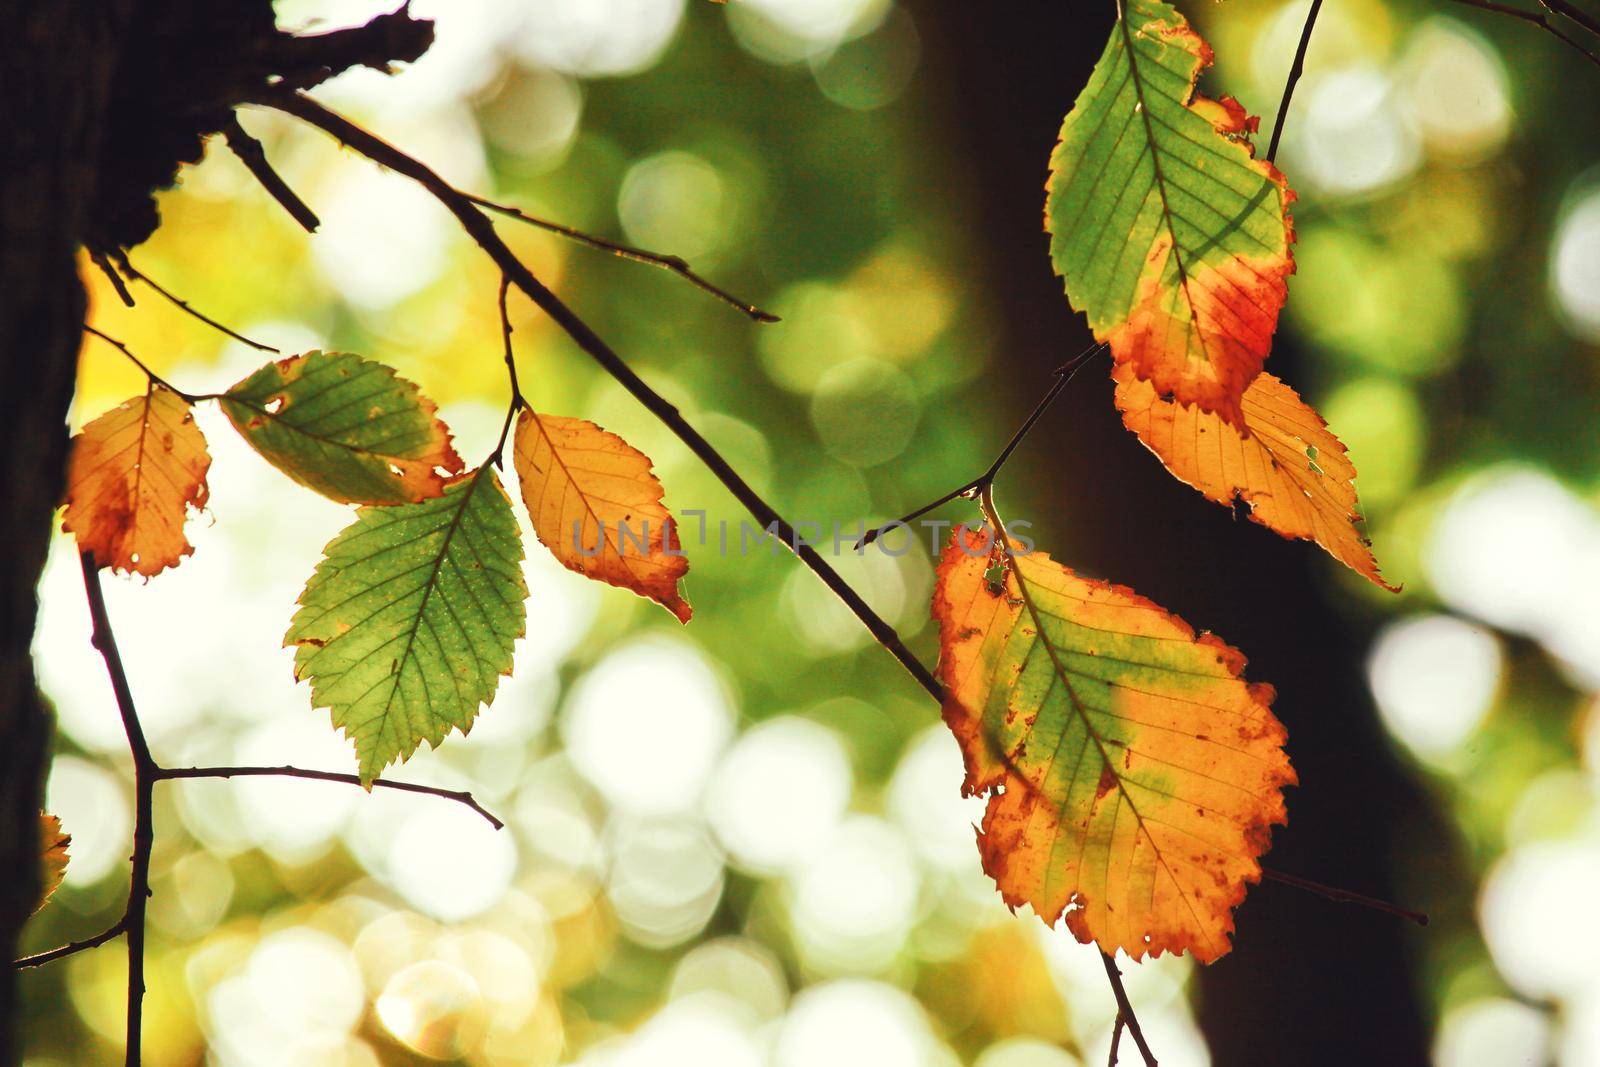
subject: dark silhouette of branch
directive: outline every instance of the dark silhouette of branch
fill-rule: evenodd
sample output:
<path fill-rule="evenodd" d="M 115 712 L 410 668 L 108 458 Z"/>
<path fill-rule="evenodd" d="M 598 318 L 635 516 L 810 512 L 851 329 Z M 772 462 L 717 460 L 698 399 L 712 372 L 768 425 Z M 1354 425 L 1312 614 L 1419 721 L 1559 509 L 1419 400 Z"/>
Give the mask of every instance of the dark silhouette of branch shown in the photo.
<path fill-rule="evenodd" d="M 1097 343 L 1056 369 L 1051 387 L 1050 387 L 985 472 L 973 480 L 900 518 L 869 531 L 853 547 L 857 551 L 872 543 L 893 527 L 905 525 L 931 510 L 957 498 L 975 499 L 986 487 L 991 485 L 1013 453 L 1078 371 L 1092 357 L 1105 349 L 1105 343 Z"/>
<path fill-rule="evenodd" d="M 360 786 L 362 780 L 355 774 L 308 769 L 285 765 L 272 767 L 262 766 L 228 766 L 173 768 L 159 768 L 156 775 L 158 780 L 227 779 L 238 777 L 286 777 L 307 780 L 341 783 Z M 503 821 L 481 806 L 469 791 L 460 791 L 406 782 L 393 781 L 379 778 L 372 782 L 373 787 L 433 796 L 454 801 L 473 810 L 497 830 L 505 828 Z"/>
<path fill-rule="evenodd" d="M 258 351 L 274 354 L 281 354 L 279 349 L 253 340 L 231 329 L 201 312 L 182 299 L 176 296 L 133 267 L 125 252 L 115 252 L 114 256 L 118 266 L 128 278 L 142 283 L 190 316 L 234 339 Z"/>
<path fill-rule="evenodd" d="M 1296 84 L 1303 74 L 1305 60 L 1314 27 L 1322 5 L 1322 0 L 1312 1 L 1287 78 L 1265 158 L 1269 163 L 1275 160 L 1286 118 Z"/>
<path fill-rule="evenodd" d="M 91 260 L 108 280 L 121 301 L 125 306 L 131 308 L 135 306 L 135 302 L 123 279 L 112 266 L 105 254 L 91 248 L 88 252 Z"/>
<path fill-rule="evenodd" d="M 1101 952 L 1100 954 L 1119 1009 L 1116 1026 L 1124 1026 L 1131 1035 L 1147 1067 L 1157 1067 L 1157 1061 L 1146 1041 L 1128 998 L 1122 982 L 1120 971 L 1111 955 Z M 1112 1047 L 1112 1062 L 1114 1065 L 1118 1040 L 1114 1032 Z"/>
<path fill-rule="evenodd" d="M 630 261 L 656 266 L 678 275 L 696 287 L 742 312 L 757 322 L 774 323 L 781 321 L 779 317 L 733 295 L 694 272 L 681 257 L 656 253 L 600 238 L 569 226 L 529 215 L 517 208 L 474 195 L 462 193 L 466 199 L 477 206 Z"/>
<path fill-rule="evenodd" d="M 808 545 L 788 522 L 752 488 L 674 406 L 653 389 L 573 311 L 535 277 L 498 235 L 491 220 L 471 198 L 455 189 L 432 169 L 300 92 L 275 95 L 269 104 L 318 128 L 360 154 L 417 182 L 455 216 L 466 232 L 513 282 L 564 330 L 576 344 L 681 440 L 765 529 L 769 528 L 817 575 L 933 698 L 942 701 L 942 686 L 906 646 L 892 626 L 875 613 L 812 546 Z"/>
<path fill-rule="evenodd" d="M 1410 909 L 1373 897 L 1317 882 L 1270 868 L 1262 867 L 1262 874 L 1264 878 L 1320 895 L 1335 902 L 1355 904 L 1406 919 L 1420 926 L 1428 926 L 1430 917 L 1425 913 Z"/>
<path fill-rule="evenodd" d="M 126 918 L 125 914 L 110 927 L 91 937 L 66 944 L 50 950 L 24 957 L 13 962 L 13 968 L 20 969 L 40 966 L 71 955 L 84 950 L 94 948 L 124 933 Z"/>
<path fill-rule="evenodd" d="M 186 402 L 192 404 L 208 398 L 187 393 L 179 389 L 152 370 L 122 342 L 92 326 L 84 324 L 83 331 L 115 347 L 139 369 L 151 382 L 168 390 Z"/>
<path fill-rule="evenodd" d="M 498 310 L 501 326 L 503 345 L 503 357 L 508 373 L 510 397 L 504 423 L 490 461 L 498 468 L 503 469 L 504 451 L 513 420 L 519 410 L 528 406 L 521 392 L 515 365 L 511 336 L 513 331 L 509 317 L 508 302 L 510 278 L 502 272 L 498 295 Z"/>
<path fill-rule="evenodd" d="M 128 967 L 125 1061 L 128 1067 L 139 1067 L 141 1061 L 142 1001 L 145 990 L 144 971 L 145 919 L 149 890 L 150 857 L 153 844 L 153 789 L 159 769 L 151 754 L 141 726 L 107 612 L 97 566 L 92 551 L 79 554 L 93 627 L 91 641 L 105 662 L 134 763 L 135 781 L 135 814 L 129 896 L 122 924 L 126 931 Z"/>
<path fill-rule="evenodd" d="M 1119 1049 L 1122 1033 L 1126 1025 L 1119 1009 L 1114 1021 L 1108 1056 L 1108 1067 L 1117 1067 L 1119 1056 Z"/>
<path fill-rule="evenodd" d="M 1530 12 L 1491 0 L 1453 0 L 1453 2 L 1485 11 L 1500 14 L 1526 22 L 1539 27 L 1566 44 L 1597 66 L 1600 66 L 1600 58 L 1562 30 L 1542 12 Z"/>
<path fill-rule="evenodd" d="M 261 142 L 243 129 L 235 115 L 231 115 L 222 130 L 228 146 L 268 193 L 281 205 L 288 214 L 308 232 L 315 233 L 321 223 L 316 215 L 271 166 Z"/>
<path fill-rule="evenodd" d="M 1600 37 L 1600 21 L 1566 0 L 1540 0 L 1541 6 L 1553 13 L 1561 15 L 1579 25 L 1592 34 Z"/>

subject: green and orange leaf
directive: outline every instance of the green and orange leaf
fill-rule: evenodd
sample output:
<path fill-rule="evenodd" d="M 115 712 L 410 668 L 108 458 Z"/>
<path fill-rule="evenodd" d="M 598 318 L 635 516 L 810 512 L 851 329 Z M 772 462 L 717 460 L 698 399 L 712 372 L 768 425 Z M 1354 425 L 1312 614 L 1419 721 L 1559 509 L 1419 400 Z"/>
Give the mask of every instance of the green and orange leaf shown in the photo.
<path fill-rule="evenodd" d="M 1217 503 L 1231 506 L 1238 499 L 1250 504 L 1250 518 L 1287 538 L 1312 540 L 1358 573 L 1385 589 L 1397 589 L 1383 580 L 1363 528 L 1354 482 L 1356 473 L 1344 447 L 1317 412 L 1277 377 L 1263 371 L 1242 396 L 1243 431 L 1213 414 L 1159 397 L 1151 384 L 1138 379 L 1125 364 L 1114 367 L 1115 401 L 1125 423 L 1174 475 Z"/>
<path fill-rule="evenodd" d="M 41 910 L 63 882 L 69 858 L 68 851 L 72 837 L 63 831 L 60 821 L 56 816 L 40 811 L 40 849 L 41 861 L 39 898 L 34 911 Z"/>
<path fill-rule="evenodd" d="M 435 405 L 390 367 L 352 354 L 315 351 L 265 364 L 220 397 L 221 406 L 237 430 L 258 453 L 296 481 L 336 501 L 359 504 L 397 504 L 418 502 L 441 495 L 449 479 L 463 468 L 445 425 L 437 418 Z"/>
<path fill-rule="evenodd" d="M 62 528 L 74 534 L 81 550 L 92 552 L 98 565 L 149 577 L 177 564 L 194 550 L 183 530 L 189 511 L 203 508 L 208 496 L 206 476 L 211 460 L 189 403 L 164 387 L 151 383 L 143 396 L 131 399 L 87 424 L 73 439 Z"/>
<path fill-rule="evenodd" d="M 618 436 L 584 420 L 535 413 L 529 408 L 520 415 L 515 434 L 514 463 L 535 534 L 563 565 L 590 578 L 633 591 L 663 605 L 685 624 L 693 612 L 677 586 L 689 569 L 672 515 L 663 503 L 664 489 L 653 473 L 651 460 Z"/>
<path fill-rule="evenodd" d="M 1073 307 L 1086 313 L 1092 332 L 1159 393 L 1242 425 L 1240 399 L 1268 355 L 1293 268 L 1290 205 L 1294 196 L 1278 169 L 1255 157 L 1249 137 L 1257 125 L 1233 99 L 1209 100 L 1194 90 L 1199 73 L 1213 61 L 1210 48 L 1174 8 L 1157 0 L 1129 0 L 1088 83 L 1067 115 L 1051 160 L 1046 213 L 1052 259 Z"/>
<path fill-rule="evenodd" d="M 945 688 L 944 718 L 961 745 L 966 765 L 965 794 L 990 797 L 978 840 L 984 866 L 1011 907 L 1028 904 L 1050 925 L 1062 916 L 1078 940 L 1132 956 L 1188 951 L 1207 963 L 1229 951 L 1233 909 L 1261 874 L 1258 858 L 1270 845 L 1270 827 L 1287 821 L 1282 790 L 1297 780 L 1282 747 L 1287 733 L 1270 711 L 1273 689 L 1243 680 L 1244 656 L 1209 633 L 1197 636 L 1185 622 L 1126 588 L 1080 577 L 1042 553 L 1027 554 L 992 543 L 987 533 L 960 528 L 940 559 L 933 609 L 941 634 L 940 678 Z"/>
<path fill-rule="evenodd" d="M 468 733 L 480 707 L 493 699 L 501 676 L 511 671 L 515 640 L 525 632 L 526 585 L 521 572 L 522 543 L 510 501 L 491 467 L 456 478 L 439 497 L 408 505 L 360 508 L 354 522 L 331 541 L 303 593 L 284 643 L 295 650 L 295 678 L 311 680 L 313 705 L 330 708 L 333 724 L 355 743 L 362 783 L 368 786 L 390 762 L 408 759 L 424 741 L 436 748 L 453 728 Z"/>

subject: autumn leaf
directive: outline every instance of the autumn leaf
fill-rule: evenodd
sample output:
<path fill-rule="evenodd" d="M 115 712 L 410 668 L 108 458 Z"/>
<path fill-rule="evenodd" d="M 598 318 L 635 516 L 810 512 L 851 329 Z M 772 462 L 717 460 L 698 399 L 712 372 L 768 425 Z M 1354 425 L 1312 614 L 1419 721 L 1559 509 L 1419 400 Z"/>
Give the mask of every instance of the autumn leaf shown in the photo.
<path fill-rule="evenodd" d="M 1073 307 L 1086 313 L 1094 335 L 1160 393 L 1241 424 L 1240 397 L 1264 364 L 1287 292 L 1286 277 L 1294 271 L 1292 223 L 1286 211 L 1294 197 L 1281 173 L 1267 161 L 1255 160 L 1249 137 L 1257 125 L 1231 97 L 1214 102 L 1194 92 L 1199 72 L 1212 62 L 1212 51 L 1173 7 L 1155 0 L 1127 0 L 1124 17 L 1118 21 L 1088 83 L 1067 116 L 1051 160 L 1046 213 L 1053 262 Z"/>
<path fill-rule="evenodd" d="M 944 717 L 962 747 L 967 770 L 963 792 L 990 797 L 978 840 L 984 866 L 1012 908 L 1027 903 L 1050 925 L 1062 916 L 1078 940 L 1133 957 L 1187 950 L 1206 963 L 1229 951 L 1233 909 L 1260 875 L 1259 857 L 1270 845 L 1270 826 L 1287 821 L 1281 789 L 1297 780 L 1281 747 L 1287 734 L 1269 710 L 1273 689 L 1243 681 L 1244 656 L 1209 633 L 1197 636 L 1185 622 L 1126 588 L 1080 577 L 1042 553 L 1022 554 L 991 544 L 987 532 L 959 529 L 942 556 L 932 608 L 940 627 Z M 1003 567 L 1003 583 L 997 590 L 984 572 Z"/>
<path fill-rule="evenodd" d="M 452 481 L 442 496 L 414 504 L 359 509 L 355 522 L 332 540 L 302 595 L 284 645 L 296 648 L 295 677 L 311 681 L 314 706 L 331 708 L 333 723 L 355 742 L 362 782 L 368 786 L 390 762 L 406 759 L 425 741 L 435 748 L 453 727 L 468 732 L 481 704 L 492 701 L 500 676 L 511 670 L 514 641 L 524 634 L 527 590 L 523 577 L 520 533 L 508 498 L 492 469 L 485 467 Z"/>
<path fill-rule="evenodd" d="M 1281 381 L 1266 371 L 1257 376 L 1241 399 L 1246 434 L 1215 415 L 1159 398 L 1151 384 L 1138 380 L 1127 366 L 1114 367 L 1115 402 L 1127 427 L 1179 478 L 1215 502 L 1231 506 L 1236 499 L 1250 504 L 1250 518 L 1288 538 L 1313 540 L 1346 565 L 1383 588 L 1398 591 L 1382 579 L 1369 543 L 1362 533 L 1354 481 L 1356 473 L 1344 447 L 1317 412 Z"/>
<path fill-rule="evenodd" d="M 315 351 L 266 364 L 221 396 L 221 405 L 237 430 L 267 460 L 301 484 L 344 504 L 410 504 L 441 495 L 448 478 L 463 469 L 444 424 L 436 417 L 434 404 L 390 367 L 350 354 Z"/>
<path fill-rule="evenodd" d="M 63 832 L 61 824 L 57 817 L 41 811 L 39 816 L 41 861 L 39 899 L 34 911 L 42 909 L 56 889 L 62 884 L 69 858 L 68 850 L 71 840 L 71 836 Z"/>
<path fill-rule="evenodd" d="M 73 440 L 62 528 L 75 535 L 81 550 L 92 552 L 98 565 L 149 577 L 177 564 L 194 550 L 183 532 L 189 508 L 202 509 L 208 497 L 206 475 L 211 462 L 204 436 L 194 421 L 191 405 L 167 388 L 151 383 L 143 397 L 133 398 L 87 424 Z"/>
<path fill-rule="evenodd" d="M 693 610 L 679 592 L 678 581 L 689 571 L 672 515 L 662 502 L 664 490 L 653 473 L 650 459 L 619 437 L 588 421 L 523 411 L 515 433 L 514 462 L 535 533 L 564 566 L 593 579 L 634 591 L 663 605 L 685 624 Z"/>

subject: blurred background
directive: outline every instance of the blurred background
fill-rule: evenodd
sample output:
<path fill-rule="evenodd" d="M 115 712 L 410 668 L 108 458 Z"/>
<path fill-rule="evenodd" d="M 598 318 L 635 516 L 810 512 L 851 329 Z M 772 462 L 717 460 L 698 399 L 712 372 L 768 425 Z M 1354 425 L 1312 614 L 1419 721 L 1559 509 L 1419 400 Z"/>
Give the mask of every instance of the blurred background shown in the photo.
<path fill-rule="evenodd" d="M 1305 543 L 1288 544 L 1174 482 L 1120 425 L 1099 370 L 1083 373 L 1004 473 L 999 498 L 1059 560 L 1130 585 L 1246 651 L 1252 678 L 1273 682 L 1301 781 L 1267 862 L 1279 869 L 1428 910 L 1428 929 L 1267 883 L 1241 906 L 1236 951 L 1205 970 L 1171 957 L 1124 970 L 1145 1030 L 1163 1065 L 1290 1063 L 1600 1065 L 1600 168 L 1600 71 L 1533 27 L 1445 1 L 1328 0 L 1278 159 L 1297 191 L 1298 271 L 1271 366 L 1321 410 L 1352 450 L 1379 560 L 1403 594 L 1377 592 Z M 509 824 L 501 833 L 447 801 L 300 781 L 169 782 L 158 793 L 146 1034 L 150 1065 L 672 1065 L 1073 1067 L 1104 1062 L 1114 1008 L 1093 950 L 1005 908 L 979 867 L 956 748 L 925 697 L 810 574 L 785 555 L 722 556 L 687 539 L 694 623 L 562 570 L 529 538 L 529 622 L 514 674 L 472 729 L 392 775 L 471 791 Z M 1110 29 L 1114 6 L 818 0 L 419 0 L 412 9 L 440 21 L 433 51 L 401 75 L 347 74 L 317 95 L 470 189 L 615 239 L 674 254 L 784 321 L 760 327 L 668 275 L 502 222 L 513 247 L 792 519 L 850 528 L 890 518 L 976 475 L 1087 334 L 1050 273 L 1041 221 L 1046 156 Z M 389 362 L 439 402 L 470 464 L 491 448 L 505 403 L 492 268 L 426 195 L 279 115 L 252 111 L 242 120 L 325 223 L 314 239 L 299 231 L 220 144 L 162 200 L 163 226 L 133 262 L 210 314 L 288 352 L 333 347 Z M 292 485 L 203 409 L 215 465 L 193 557 L 149 583 L 110 579 L 107 594 L 150 741 L 162 762 L 355 766 L 279 646 L 301 586 L 350 511 Z M 123 908 L 131 817 L 130 762 L 89 626 L 71 544 L 59 542 L 43 582 L 37 664 L 61 724 L 48 801 L 74 839 L 65 885 L 29 931 L 34 951 L 101 929 Z M 592 418 L 653 456 L 671 506 L 736 526 L 746 515 L 689 454 L 526 303 L 512 302 L 523 389 L 542 410 Z M 125 965 L 120 943 L 27 975 L 29 1067 L 121 1062 Z M 125 310 L 91 268 L 92 320 L 190 392 L 225 388 L 263 360 L 146 294 Z M 1185 4 L 1220 57 L 1209 81 L 1271 122 L 1308 2 Z M 899 556 L 842 557 L 839 568 L 931 664 L 927 539 Z M 75 419 L 80 423 L 143 389 L 140 377 L 111 348 L 86 348 Z M 279 24 L 300 30 L 355 24 L 387 6 L 370 0 L 283 0 Z"/>

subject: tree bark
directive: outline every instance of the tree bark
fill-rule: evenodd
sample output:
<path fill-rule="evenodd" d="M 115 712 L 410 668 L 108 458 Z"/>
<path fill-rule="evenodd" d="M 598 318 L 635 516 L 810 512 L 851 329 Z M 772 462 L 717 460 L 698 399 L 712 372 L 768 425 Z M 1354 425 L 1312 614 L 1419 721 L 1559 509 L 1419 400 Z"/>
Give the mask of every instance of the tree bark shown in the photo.
<path fill-rule="evenodd" d="M 0 0 L 0 98 L 5 100 L 4 166 L 0 168 L 0 451 L 4 504 L 0 509 L 0 675 L 0 872 L 0 950 L 7 960 L 17 957 L 20 931 L 36 904 L 39 848 L 38 814 L 53 723 L 37 688 L 30 650 L 37 609 L 35 588 L 46 557 L 54 511 L 62 492 L 68 439 L 66 420 L 73 389 L 86 297 L 75 263 L 94 189 L 107 89 L 118 55 L 120 5 L 82 0 Z M 15 971 L 0 966 L 0 1064 L 17 1063 Z"/>

